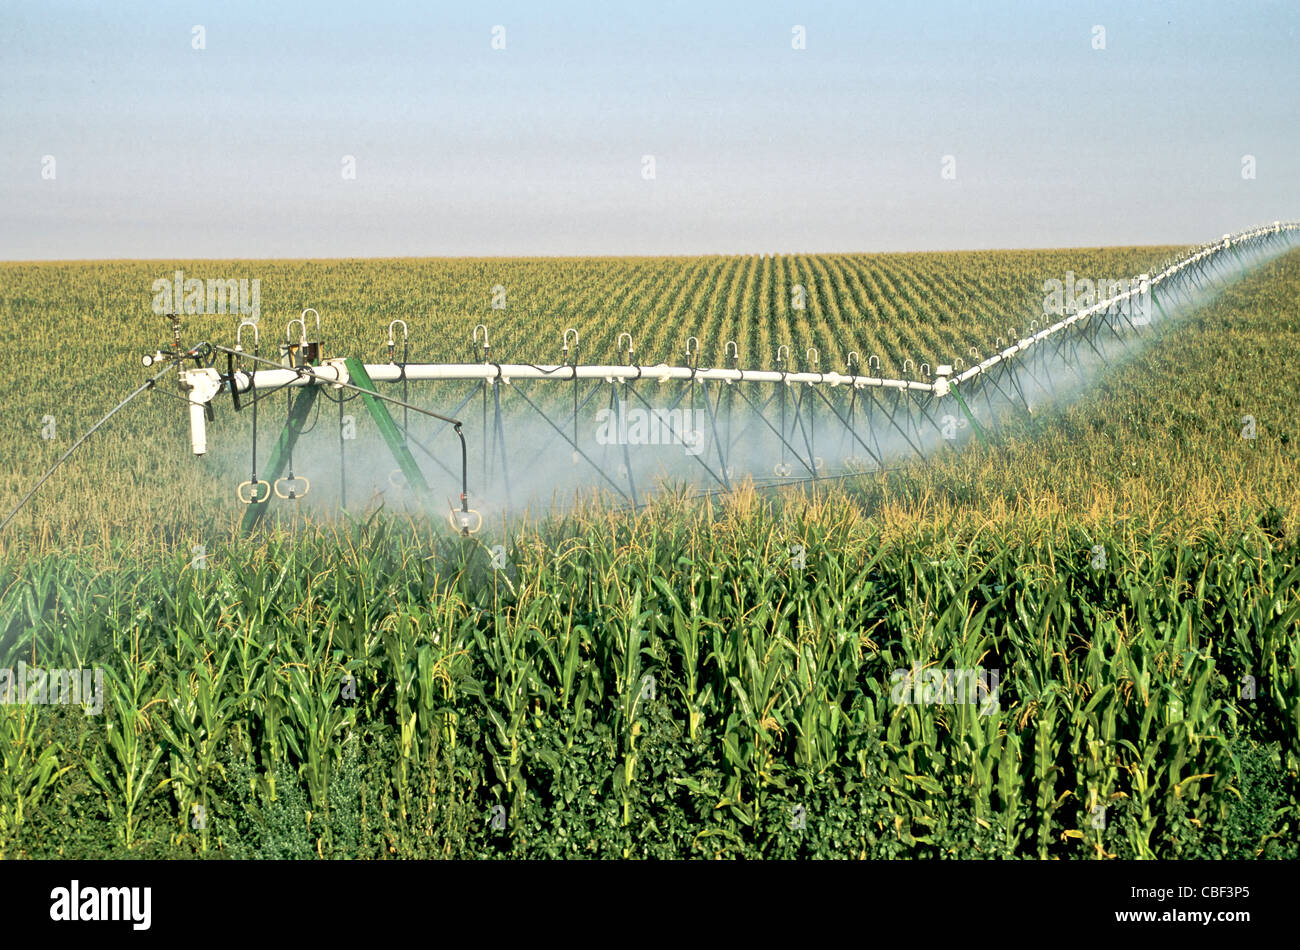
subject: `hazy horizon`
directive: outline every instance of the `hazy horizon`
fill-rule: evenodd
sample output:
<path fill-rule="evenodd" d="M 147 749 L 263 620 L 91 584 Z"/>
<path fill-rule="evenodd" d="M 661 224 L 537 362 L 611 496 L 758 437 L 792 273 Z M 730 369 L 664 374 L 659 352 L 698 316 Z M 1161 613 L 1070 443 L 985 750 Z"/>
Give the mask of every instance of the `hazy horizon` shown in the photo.
<path fill-rule="evenodd" d="M 435 261 L 506 260 L 517 261 L 533 259 L 545 261 L 555 260 L 652 259 L 688 259 L 706 257 L 775 257 L 845 255 L 883 256 L 939 254 L 971 254 L 1028 251 L 1140 250 L 1193 247 L 1212 240 L 1168 244 L 1078 245 L 970 248 L 940 248 L 920 250 L 827 250 L 762 252 L 756 251 L 731 251 L 671 254 L 525 254 L 503 255 L 479 254 L 379 255 L 356 255 L 325 257 L 218 256 L 69 258 L 7 258 L 0 263 L 25 264 L 62 264 L 123 262 L 144 263 L 265 261 L 270 262 L 301 261 L 324 262 L 392 260 Z"/>

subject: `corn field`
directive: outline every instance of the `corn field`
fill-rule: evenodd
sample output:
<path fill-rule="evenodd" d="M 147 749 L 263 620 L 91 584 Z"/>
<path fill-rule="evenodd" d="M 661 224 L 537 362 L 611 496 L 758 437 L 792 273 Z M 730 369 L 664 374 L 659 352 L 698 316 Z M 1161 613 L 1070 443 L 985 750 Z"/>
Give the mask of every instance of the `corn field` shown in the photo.
<path fill-rule="evenodd" d="M 11 703 L 0 708 L 0 855 L 7 857 L 623 857 L 1056 858 L 1295 857 L 1300 808 L 1300 627 L 1299 382 L 1277 369 L 1300 350 L 1300 252 L 1291 252 L 1175 324 L 1074 403 L 1006 426 L 998 440 L 894 471 L 769 495 L 748 488 L 712 501 L 669 496 L 631 515 L 602 504 L 536 515 L 499 537 L 456 538 L 442 525 L 373 509 L 336 522 L 304 517 L 240 538 L 231 493 L 186 455 L 177 405 L 160 398 L 97 439 L 0 539 L 0 668 L 103 669 L 103 709 Z M 771 350 L 878 353 L 886 367 L 951 358 L 1006 334 L 1049 277 L 1134 273 L 1173 252 L 1148 249 L 926 255 L 540 261 L 205 262 L 188 267 L 262 276 L 268 325 L 309 305 L 325 314 L 329 350 L 377 353 L 387 320 L 416 313 L 422 357 L 460 358 L 473 323 L 492 323 L 494 348 L 540 360 L 567 324 L 582 326 L 585 353 L 613 354 L 617 333 L 634 324 L 647 360 L 665 358 L 692 334 L 768 358 Z M 48 362 L 70 336 L 83 340 L 48 386 L 3 385 L 4 509 L 138 376 L 138 352 L 157 344 L 162 322 L 147 312 L 149 282 L 172 264 L 0 265 L 0 337 L 22 361 Z M 509 288 L 505 310 L 489 309 L 495 285 Z M 806 288 L 806 308 L 789 309 L 793 284 Z M 40 437 L 43 416 L 57 418 L 59 437 Z M 194 317 L 228 333 L 230 317 Z"/>

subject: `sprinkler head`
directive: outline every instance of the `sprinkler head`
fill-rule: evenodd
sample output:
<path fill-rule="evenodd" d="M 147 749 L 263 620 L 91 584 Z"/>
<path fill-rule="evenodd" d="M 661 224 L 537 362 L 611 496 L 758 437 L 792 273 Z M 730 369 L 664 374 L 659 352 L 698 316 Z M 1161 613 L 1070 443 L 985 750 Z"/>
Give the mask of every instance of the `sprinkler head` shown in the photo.
<path fill-rule="evenodd" d="M 482 527 L 482 517 L 476 510 L 457 510 L 453 509 L 449 514 L 449 520 L 453 528 L 461 534 L 466 536 L 476 533 Z"/>

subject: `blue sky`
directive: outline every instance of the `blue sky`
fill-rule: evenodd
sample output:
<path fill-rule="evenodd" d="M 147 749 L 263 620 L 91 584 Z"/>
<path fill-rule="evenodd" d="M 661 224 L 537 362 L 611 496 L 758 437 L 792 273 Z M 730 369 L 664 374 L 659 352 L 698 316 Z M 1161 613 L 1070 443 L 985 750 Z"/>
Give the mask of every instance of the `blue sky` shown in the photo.
<path fill-rule="evenodd" d="M 7 1 L 0 9 L 0 259 L 632 254 L 857 251 L 1199 242 L 1262 221 L 1300 217 L 1300 5 L 1289 3 L 578 3 L 225 3 L 110 4 Z M 791 48 L 795 25 L 806 28 L 806 49 Z M 940 176 L 946 155 L 955 157 L 955 181 Z M 1255 156 L 1255 178 L 1242 178 L 1245 155 Z M 505 27 L 505 50 L 491 48 L 497 25 Z M 1105 50 L 1092 48 L 1096 25 L 1105 27 Z M 654 155 L 654 179 L 642 177 L 644 155 Z M 205 49 L 193 49 L 193 26 L 203 26 Z M 347 155 L 355 157 L 355 179 L 341 174 Z"/>

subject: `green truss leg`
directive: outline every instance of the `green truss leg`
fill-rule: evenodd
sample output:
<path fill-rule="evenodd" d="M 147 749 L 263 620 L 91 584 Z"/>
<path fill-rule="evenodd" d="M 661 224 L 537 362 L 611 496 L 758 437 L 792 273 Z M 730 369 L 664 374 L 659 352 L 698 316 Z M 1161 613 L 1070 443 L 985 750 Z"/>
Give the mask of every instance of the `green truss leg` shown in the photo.
<path fill-rule="evenodd" d="M 383 402 L 368 393 L 362 393 L 362 398 L 404 475 L 410 488 L 426 496 L 430 495 L 431 490 L 405 442 L 400 431 Z M 373 382 L 369 377 L 362 362 L 355 358 L 346 358 L 345 363 L 350 382 L 354 385 L 371 393 L 376 392 Z"/>
<path fill-rule="evenodd" d="M 259 477 L 273 484 L 283 472 L 293 447 L 302 431 L 308 415 L 317 397 L 317 386 L 309 385 L 301 389 L 296 396 L 288 419 L 274 447 L 270 461 L 263 473 Z M 241 522 L 241 530 L 245 533 L 250 532 L 264 515 L 269 501 L 249 504 Z"/>
<path fill-rule="evenodd" d="M 363 389 L 362 398 L 411 488 L 427 496 L 431 494 L 429 486 L 403 439 L 400 431 L 383 402 L 369 394 L 377 391 L 360 360 L 349 358 L 344 362 L 352 384 Z M 268 465 L 260 477 L 273 483 L 284 471 L 289 455 L 301 432 L 318 395 L 317 385 L 309 385 L 301 390 L 295 399 L 290 416 L 279 436 Z M 250 504 L 241 521 L 241 530 L 246 533 L 251 531 L 263 517 L 269 502 Z"/>
<path fill-rule="evenodd" d="M 986 449 L 990 446 L 983 430 L 968 407 L 957 386 L 953 385 L 949 390 L 954 396 L 961 409 L 966 416 L 973 428 L 975 434 L 980 442 Z"/>

